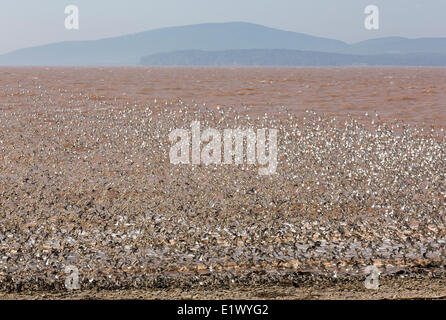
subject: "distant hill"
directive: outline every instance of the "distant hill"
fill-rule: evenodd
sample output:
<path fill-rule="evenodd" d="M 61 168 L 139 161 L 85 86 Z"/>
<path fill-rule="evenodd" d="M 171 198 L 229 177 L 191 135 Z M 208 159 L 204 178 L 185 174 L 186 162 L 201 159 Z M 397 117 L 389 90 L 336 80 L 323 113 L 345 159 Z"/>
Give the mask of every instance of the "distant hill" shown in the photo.
<path fill-rule="evenodd" d="M 404 66 L 446 66 L 446 54 L 393 54 L 371 55 L 356 55 L 294 50 L 279 50 L 275 49 L 269 50 L 255 49 L 253 50 L 200 51 L 196 50 L 154 54 L 141 58 L 141 64 L 148 66 L 338 66 L 365 65 L 376 66 L 381 65 Z"/>
<path fill-rule="evenodd" d="M 269 49 L 311 51 L 322 53 L 328 52 L 360 55 L 397 53 L 404 54 L 429 53 L 446 54 L 446 38 L 425 38 L 417 39 L 395 38 L 384 38 L 365 41 L 351 45 L 337 40 L 312 36 L 300 33 L 285 31 L 250 23 L 238 22 L 229 23 L 211 23 L 158 29 L 144 32 L 99 40 L 62 42 L 18 50 L 0 56 L 0 65 L 71 65 L 75 66 L 82 65 L 138 65 L 143 57 L 164 52 L 172 52 L 196 50 L 209 51 L 218 51 L 260 49 L 264 50 Z M 411 59 L 418 59 L 414 55 Z M 344 59 L 335 55 L 339 59 Z"/>
<path fill-rule="evenodd" d="M 345 51 L 345 53 L 358 54 L 375 54 L 398 53 L 402 54 L 407 53 L 437 53 L 446 54 L 446 38 L 425 38 L 411 39 L 399 37 L 388 37 L 386 38 L 381 38 L 363 41 L 352 45 Z"/>
<path fill-rule="evenodd" d="M 112 38 L 90 41 L 77 41 L 56 43 L 47 45 L 19 50 L 0 56 L 0 65 L 134 65 L 139 64 L 141 57 L 154 53 L 161 52 L 184 50 L 221 50 L 244 49 L 285 49 L 310 50 L 326 52 L 342 50 L 349 46 L 344 42 L 330 39 L 315 37 L 299 33 L 284 31 L 250 23 L 236 22 L 232 23 L 212 23 L 160 29 Z"/>

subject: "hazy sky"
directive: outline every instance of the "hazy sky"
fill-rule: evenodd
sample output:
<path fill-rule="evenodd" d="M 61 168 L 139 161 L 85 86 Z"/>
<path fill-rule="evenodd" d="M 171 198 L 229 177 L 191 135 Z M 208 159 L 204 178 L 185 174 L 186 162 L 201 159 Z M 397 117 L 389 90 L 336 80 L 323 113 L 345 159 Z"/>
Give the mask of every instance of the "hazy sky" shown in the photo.
<path fill-rule="evenodd" d="M 165 27 L 210 22 L 219 22 L 240 21 L 256 23 L 276 28 L 343 40 L 349 43 L 377 37 L 391 36 L 418 37 L 446 37 L 446 0 L 284 0 L 67 0 L 0 0 L 0 54 L 14 49 L 61 41 L 95 39 Z M 380 30 L 369 31 L 364 28 L 364 8 L 372 3 L 380 8 Z M 66 16 L 64 12 L 65 6 L 70 4 L 78 5 L 80 13 L 80 30 L 65 30 L 64 21 Z"/>

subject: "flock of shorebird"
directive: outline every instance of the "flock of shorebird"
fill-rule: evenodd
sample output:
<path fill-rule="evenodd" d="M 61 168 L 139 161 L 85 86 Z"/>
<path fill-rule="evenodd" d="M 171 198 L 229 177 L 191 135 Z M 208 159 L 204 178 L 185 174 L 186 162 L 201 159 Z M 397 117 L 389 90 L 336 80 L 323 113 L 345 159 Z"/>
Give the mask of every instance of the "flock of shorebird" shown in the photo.
<path fill-rule="evenodd" d="M 81 288 L 120 288 L 179 285 L 204 285 L 295 281 L 301 277 L 363 277 L 365 268 L 373 264 L 384 273 L 407 275 L 423 270 L 442 273 L 446 264 L 446 221 L 445 211 L 446 189 L 446 140 L 443 132 L 402 122 L 388 122 L 372 117 L 338 119 L 309 112 L 303 117 L 284 110 L 274 114 L 254 114 L 242 108 L 190 106 L 180 102 L 162 107 L 157 105 L 93 108 L 54 108 L 40 99 L 35 107 L 1 111 L 0 122 L 0 290 L 47 289 L 63 289 L 66 265 L 77 266 Z M 278 163 L 276 173 L 268 176 L 258 176 L 256 165 L 174 165 L 169 162 L 169 131 L 188 126 L 193 121 L 200 121 L 204 128 L 273 128 L 278 130 Z"/>

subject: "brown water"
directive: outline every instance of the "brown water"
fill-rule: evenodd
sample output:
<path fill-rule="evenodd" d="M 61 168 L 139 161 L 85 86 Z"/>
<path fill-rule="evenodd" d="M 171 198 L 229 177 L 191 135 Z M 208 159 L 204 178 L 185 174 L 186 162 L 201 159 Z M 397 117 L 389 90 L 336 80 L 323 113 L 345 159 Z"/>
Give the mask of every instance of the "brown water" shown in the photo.
<path fill-rule="evenodd" d="M 383 118 L 432 123 L 442 126 L 446 125 L 446 68 L 267 68 L 256 67 L 244 68 L 205 68 L 201 67 L 189 68 L 174 67 L 162 68 L 129 67 L 115 68 L 50 68 L 22 67 L 18 68 L 2 67 L 0 71 L 0 110 L 22 107 L 32 107 L 38 101 L 51 101 L 52 106 L 63 107 L 100 106 L 138 104 L 161 103 L 181 99 L 187 103 L 203 103 L 214 105 L 254 106 L 260 111 L 277 108 L 283 105 L 298 111 L 313 109 L 318 112 L 336 115 L 350 113 L 354 114 L 377 111 Z"/>

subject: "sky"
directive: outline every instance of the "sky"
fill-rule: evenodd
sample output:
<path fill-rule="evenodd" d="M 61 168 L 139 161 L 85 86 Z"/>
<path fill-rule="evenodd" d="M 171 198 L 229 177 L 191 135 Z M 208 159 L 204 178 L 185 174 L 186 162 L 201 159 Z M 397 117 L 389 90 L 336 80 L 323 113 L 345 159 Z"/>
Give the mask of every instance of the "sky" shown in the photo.
<path fill-rule="evenodd" d="M 110 37 L 165 27 L 212 22 L 224 22 L 239 21 L 255 23 L 279 29 L 304 33 L 341 40 L 350 43 L 378 37 L 399 36 L 412 38 L 423 37 L 446 37 L 446 0 L 259 0 L 39 0 L 0 0 L 0 54 L 17 49 L 55 42 L 75 40 L 90 40 Z M 366 16 L 364 9 L 369 5 L 377 5 L 380 11 L 380 30 L 365 30 L 364 23 Z M 76 5 L 79 9 L 79 30 L 66 30 L 64 23 L 66 17 L 65 10 L 66 5 Z"/>

